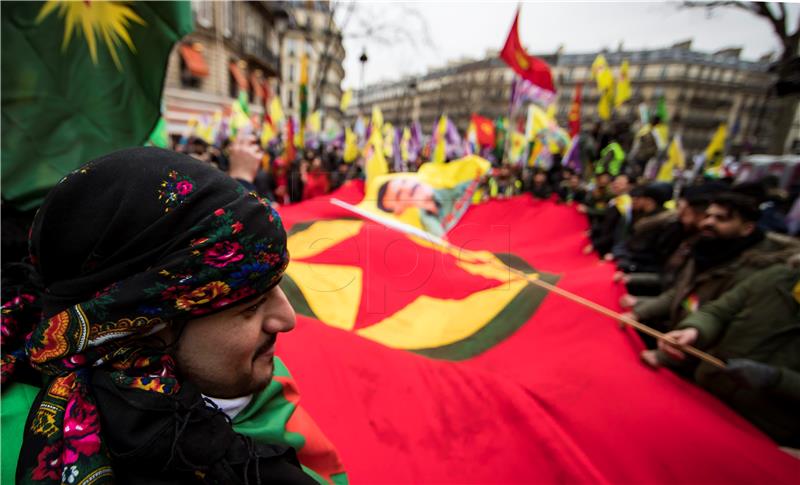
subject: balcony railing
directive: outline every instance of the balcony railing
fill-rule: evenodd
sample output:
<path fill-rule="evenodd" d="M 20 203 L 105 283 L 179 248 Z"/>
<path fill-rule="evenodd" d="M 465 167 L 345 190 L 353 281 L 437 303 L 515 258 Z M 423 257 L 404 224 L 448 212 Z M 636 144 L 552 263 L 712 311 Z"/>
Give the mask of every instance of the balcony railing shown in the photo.
<path fill-rule="evenodd" d="M 265 41 L 254 36 L 250 35 L 244 37 L 242 45 L 243 51 L 245 55 L 255 60 L 271 71 L 271 74 L 276 75 L 279 73 L 279 60 L 276 54 L 269 49 Z"/>

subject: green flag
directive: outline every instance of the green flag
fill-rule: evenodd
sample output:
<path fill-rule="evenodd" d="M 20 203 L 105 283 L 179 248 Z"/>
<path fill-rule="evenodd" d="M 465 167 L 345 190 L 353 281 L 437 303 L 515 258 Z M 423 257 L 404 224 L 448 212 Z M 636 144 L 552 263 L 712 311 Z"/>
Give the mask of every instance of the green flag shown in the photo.
<path fill-rule="evenodd" d="M 495 122 L 495 131 L 496 135 L 495 142 L 495 146 L 493 152 L 498 162 L 502 161 L 504 156 L 505 150 L 505 139 L 507 135 L 507 119 L 504 117 L 498 117 Z"/>
<path fill-rule="evenodd" d="M 148 138 L 147 144 L 158 147 L 163 148 L 169 148 L 169 139 L 166 120 L 161 116 L 158 121 L 155 128 Z"/>
<path fill-rule="evenodd" d="M 665 124 L 669 122 L 669 118 L 667 109 L 666 104 L 665 98 L 663 95 L 659 98 L 656 110 L 656 115 L 660 118 L 661 122 Z"/>
<path fill-rule="evenodd" d="M 50 188 L 65 175 L 87 161 L 108 152 L 126 147 L 144 145 L 160 117 L 161 96 L 168 57 L 174 42 L 193 29 L 190 2 L 49 2 L 2 2 L 2 198 L 23 210 L 36 207 Z"/>
<path fill-rule="evenodd" d="M 246 115 L 250 116 L 249 107 L 249 97 L 247 91 L 241 90 L 240 89 L 238 97 L 238 102 L 242 110 Z"/>

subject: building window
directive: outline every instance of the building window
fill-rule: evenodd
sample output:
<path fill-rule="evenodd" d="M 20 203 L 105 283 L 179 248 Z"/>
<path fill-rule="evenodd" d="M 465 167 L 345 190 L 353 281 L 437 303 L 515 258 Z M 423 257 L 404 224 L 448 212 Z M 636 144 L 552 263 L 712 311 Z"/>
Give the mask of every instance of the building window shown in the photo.
<path fill-rule="evenodd" d="M 235 78 L 229 70 L 228 74 L 229 82 L 229 96 L 232 98 L 237 98 L 239 91 L 239 87 Z"/>
<path fill-rule="evenodd" d="M 192 88 L 196 89 L 201 87 L 202 82 L 201 78 L 196 76 L 191 72 L 182 56 L 180 59 L 180 76 L 181 86 L 185 88 Z"/>
<path fill-rule="evenodd" d="M 210 28 L 213 24 L 213 12 L 214 2 L 206 1 L 192 0 L 192 7 L 197 24 L 205 28 Z"/>
<path fill-rule="evenodd" d="M 290 90 L 287 90 L 287 105 L 289 110 L 292 110 L 294 106 L 294 92 L 292 89 L 288 89 Z"/>
<path fill-rule="evenodd" d="M 235 28 L 235 10 L 236 6 L 235 2 L 226 1 L 228 2 L 222 2 L 223 8 L 223 33 L 224 37 L 228 38 L 232 36 Z"/>
<path fill-rule="evenodd" d="M 288 80 L 291 84 L 295 82 L 295 64 L 291 63 L 287 66 L 288 68 Z"/>

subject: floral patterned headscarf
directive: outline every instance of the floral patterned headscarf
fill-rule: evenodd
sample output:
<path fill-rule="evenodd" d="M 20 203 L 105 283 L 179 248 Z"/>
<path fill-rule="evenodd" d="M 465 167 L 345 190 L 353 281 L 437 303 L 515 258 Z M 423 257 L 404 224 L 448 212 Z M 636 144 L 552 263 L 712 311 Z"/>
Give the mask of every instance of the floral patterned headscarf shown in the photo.
<path fill-rule="evenodd" d="M 10 308 L 4 308 L 2 378 L 4 384 L 22 369 L 43 374 L 47 381 L 29 413 L 16 479 L 32 483 L 101 483 L 114 481 L 108 450 L 102 441 L 98 408 L 91 391 L 91 369 L 108 371 L 115 385 L 167 395 L 178 393 L 181 385 L 169 353 L 142 344 L 142 338 L 175 323 L 215 312 L 266 292 L 276 285 L 288 263 L 285 232 L 278 214 L 263 200 L 245 190 L 226 174 L 188 157 L 158 148 L 135 148 L 116 152 L 91 162 L 63 179 L 49 194 L 35 218 L 30 237 L 31 258 L 44 290 L 41 298 L 42 318 L 29 325 L 14 319 Z M 22 295 L 10 306 L 24 306 L 32 296 Z"/>

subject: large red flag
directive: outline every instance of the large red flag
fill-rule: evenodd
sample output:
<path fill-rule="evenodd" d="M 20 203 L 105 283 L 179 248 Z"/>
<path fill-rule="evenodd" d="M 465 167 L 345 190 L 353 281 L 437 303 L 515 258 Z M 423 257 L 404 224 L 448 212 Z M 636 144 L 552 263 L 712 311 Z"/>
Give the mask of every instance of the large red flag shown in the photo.
<path fill-rule="evenodd" d="M 569 128 L 570 135 L 574 137 L 576 135 L 580 132 L 580 118 L 581 112 L 582 90 L 582 83 L 578 83 L 575 88 L 575 92 L 568 116 Z"/>
<path fill-rule="evenodd" d="M 527 54 L 519 39 L 518 30 L 518 24 L 519 10 L 518 10 L 504 46 L 500 54 L 500 58 L 504 60 L 509 66 L 523 78 L 540 87 L 554 92 L 556 91 L 552 79 L 550 68 L 544 61 L 534 56 Z"/>
<path fill-rule="evenodd" d="M 490 119 L 474 114 L 472 116 L 472 120 L 475 125 L 477 136 L 477 141 L 480 146 L 484 146 L 495 147 L 495 129 L 494 122 Z"/>
<path fill-rule="evenodd" d="M 621 330 L 616 322 L 480 262 L 497 260 L 617 311 L 621 288 L 610 281 L 615 267 L 580 252 L 586 241 L 587 219 L 573 207 L 523 196 L 473 205 L 446 235 L 459 251 L 439 251 L 424 240 L 408 237 L 368 220 L 354 219 L 352 213 L 330 203 L 331 196 L 357 205 L 365 196 L 362 183 L 350 182 L 334 193 L 280 209 L 289 233 L 290 265 L 280 284 L 299 314 L 296 330 L 278 339 L 278 352 L 296 379 L 303 405 L 336 448 L 352 483 L 531 483 L 687 485 L 692 484 L 798 484 L 800 461 L 786 454 L 756 428 L 705 391 L 665 369 L 652 370 L 637 359 L 643 344 L 631 329 Z"/>

